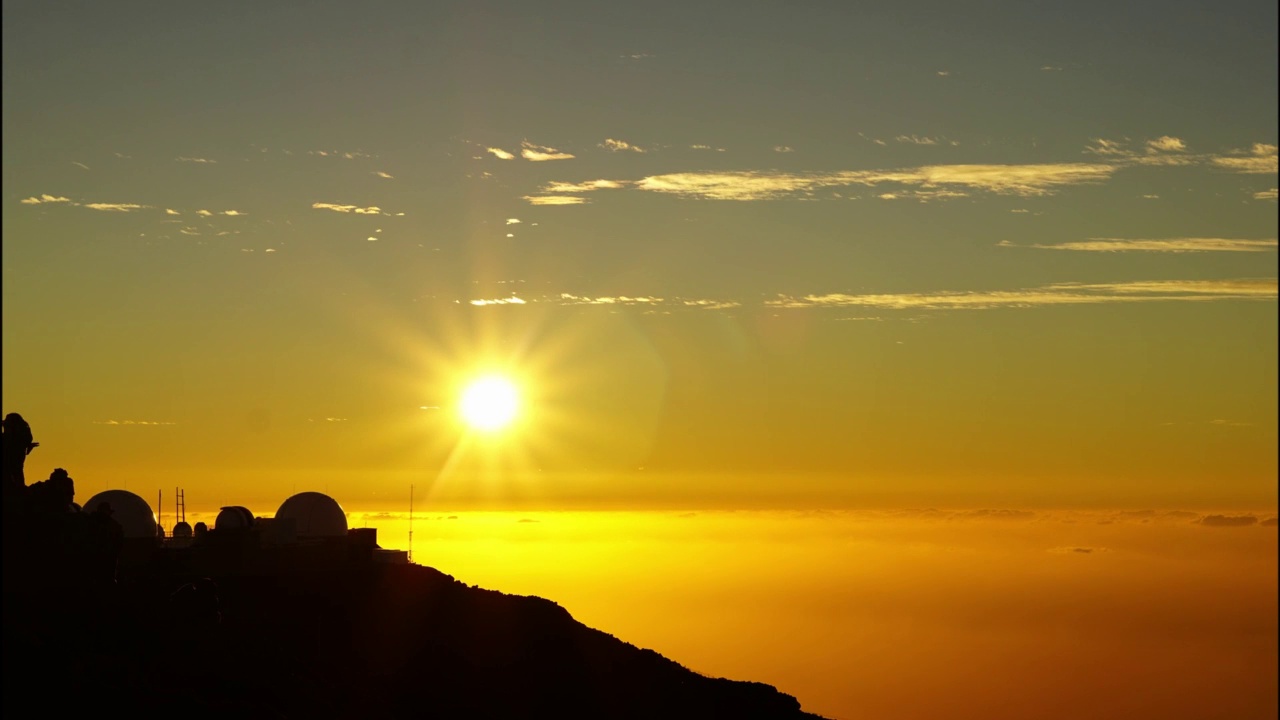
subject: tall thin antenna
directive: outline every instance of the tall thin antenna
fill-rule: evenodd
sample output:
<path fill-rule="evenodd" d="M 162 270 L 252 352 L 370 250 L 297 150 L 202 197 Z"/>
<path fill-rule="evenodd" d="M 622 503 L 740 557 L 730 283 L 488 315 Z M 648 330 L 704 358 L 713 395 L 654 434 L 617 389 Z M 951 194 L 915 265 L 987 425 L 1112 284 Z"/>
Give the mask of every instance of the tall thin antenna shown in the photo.
<path fill-rule="evenodd" d="M 163 538 L 163 533 L 162 518 L 163 514 L 162 493 L 162 489 L 158 489 L 157 518 L 157 535 L 161 538 Z"/>
<path fill-rule="evenodd" d="M 407 556 L 408 563 L 412 563 L 413 543 L 413 512 L 414 490 L 414 485 L 411 484 L 409 518 L 409 544 Z"/>

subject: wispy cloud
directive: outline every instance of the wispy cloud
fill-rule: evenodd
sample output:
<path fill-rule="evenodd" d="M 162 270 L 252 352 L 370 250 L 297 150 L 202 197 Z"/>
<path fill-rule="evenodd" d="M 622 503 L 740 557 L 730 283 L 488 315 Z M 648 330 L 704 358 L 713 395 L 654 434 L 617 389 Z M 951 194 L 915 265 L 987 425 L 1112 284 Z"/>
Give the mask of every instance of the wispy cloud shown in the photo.
<path fill-rule="evenodd" d="M 1025 247 L 1042 249 L 1099 252 L 1129 252 L 1134 251 L 1179 253 L 1196 252 L 1265 252 L 1277 249 L 1277 239 L 1180 238 L 1150 239 L 1092 238 L 1085 241 L 1079 241 L 1056 244 L 1042 244 L 1020 245 L 1005 240 L 997 244 L 1003 247 Z"/>
<path fill-rule="evenodd" d="M 1119 164 L 1156 165 L 1174 166 L 1207 165 L 1239 173 L 1254 174 L 1277 173 L 1277 146 L 1258 142 L 1245 150 L 1235 150 L 1220 154 L 1189 154 L 1187 143 L 1178 137 L 1162 136 L 1139 144 L 1141 151 L 1130 147 L 1128 139 L 1114 140 L 1095 138 L 1085 149 L 1086 153 L 1093 154 Z"/>
<path fill-rule="evenodd" d="M 233 210 L 229 210 L 221 211 L 219 214 L 226 216 L 235 217 L 247 215 L 247 213 L 232 209 Z"/>
<path fill-rule="evenodd" d="M 576 193 L 593 191 L 599 189 L 618 189 L 624 187 L 627 183 L 612 180 L 598 179 L 578 183 L 560 182 L 550 182 L 542 188 L 542 192 L 555 193 Z"/>
<path fill-rule="evenodd" d="M 175 159 L 176 161 L 202 164 L 216 164 L 217 160 L 208 159 L 206 158 L 181 156 Z"/>
<path fill-rule="evenodd" d="M 1257 192 L 1254 193 L 1252 197 L 1257 200 L 1276 200 L 1278 195 L 1278 188 L 1270 188 L 1270 189 Z"/>
<path fill-rule="evenodd" d="M 1258 524 L 1258 517 L 1251 515 L 1241 515 L 1237 516 L 1227 515 L 1207 515 L 1198 522 L 1202 525 L 1213 527 L 1246 527 Z"/>
<path fill-rule="evenodd" d="M 519 224 L 523 221 L 517 218 L 507 218 L 505 224 L 508 225 Z"/>
<path fill-rule="evenodd" d="M 1170 136 L 1162 136 L 1139 143 L 1139 149 L 1130 147 L 1128 138 L 1120 140 L 1094 139 L 1091 144 L 1086 146 L 1085 152 L 1091 154 L 1107 158 L 1117 163 L 1148 165 L 1190 165 L 1204 162 L 1207 156 L 1193 155 L 1187 153 L 1187 145 L 1182 139 Z"/>
<path fill-rule="evenodd" d="M 1062 186 L 1102 182 L 1110 178 L 1116 169 L 1110 165 L 1078 163 L 1001 165 L 946 165 L 921 168 L 915 181 L 927 186 L 952 184 L 972 187 L 998 193 L 1029 196 L 1048 194 Z M 892 174 L 887 174 L 883 180 L 873 179 L 874 182 L 893 181 Z"/>
<path fill-rule="evenodd" d="M 773 151 L 779 153 L 789 153 L 794 152 L 794 148 L 784 145 L 774 146 Z"/>
<path fill-rule="evenodd" d="M 203 217 L 209 217 L 215 214 L 211 211 L 206 209 L 199 209 L 195 211 L 196 215 Z"/>
<path fill-rule="evenodd" d="M 182 214 L 178 211 L 170 208 L 165 208 L 165 214 L 173 216 Z"/>
<path fill-rule="evenodd" d="M 83 207 L 94 210 L 112 212 L 130 212 L 150 207 L 151 206 L 129 203 L 87 203 L 82 205 Z"/>
<path fill-rule="evenodd" d="M 635 305 L 640 304 L 649 305 L 660 304 L 664 302 L 664 298 L 659 297 L 643 296 L 638 297 L 618 296 L 588 297 L 575 295 L 563 292 L 559 297 L 561 304 L 580 305 Z"/>
<path fill-rule="evenodd" d="M 73 161 L 70 163 L 85 170 L 90 170 L 91 168 L 85 164 L 77 161 Z"/>
<path fill-rule="evenodd" d="M 643 148 L 632 144 L 622 140 L 608 138 L 598 145 L 598 147 L 614 152 L 628 152 L 643 153 L 648 152 Z"/>
<path fill-rule="evenodd" d="M 1126 148 L 1127 140 L 1112 140 L 1101 138 L 1096 138 L 1091 141 L 1093 143 L 1086 146 L 1085 152 L 1092 154 L 1101 156 L 1122 157 L 1132 154 L 1132 151 Z"/>
<path fill-rule="evenodd" d="M 34 196 L 22 199 L 19 203 L 30 205 L 58 203 L 69 203 L 73 202 L 69 198 L 60 196 L 55 196 L 47 194 L 43 194 L 39 196 Z"/>
<path fill-rule="evenodd" d="M 943 165 L 891 170 L 849 171 L 822 173 L 788 173 L 772 171 L 746 171 L 711 173 L 676 173 L 646 177 L 633 184 L 639 189 L 696 198 L 743 201 L 776 199 L 811 194 L 819 189 L 855 185 L 876 185 L 888 183 L 931 190 L 958 192 L 956 186 L 1002 194 L 1032 196 L 1049 194 L 1064 186 L 1106 181 L 1117 169 L 1109 164 L 1063 163 L 1028 165 Z M 938 191 L 931 197 L 947 197 Z"/>
<path fill-rule="evenodd" d="M 1097 284 L 1065 283 L 1008 291 L 975 291 L 887 294 L 828 294 L 799 297 L 785 296 L 766 301 L 766 305 L 788 308 L 839 307 L 857 306 L 896 309 L 987 309 L 1007 307 L 1018 308 L 1057 305 L 1177 301 L 1239 300 L 1269 300 L 1277 297 L 1277 279 L 1264 279 L 1168 281 L 1147 281 Z"/>
<path fill-rule="evenodd" d="M 1247 151 L 1239 151 L 1226 155 L 1212 158 L 1212 162 L 1219 167 L 1241 173 L 1256 174 L 1277 173 L 1280 166 L 1277 159 L 1277 145 L 1256 143 Z"/>
<path fill-rule="evenodd" d="M 528 160 L 537 162 L 546 161 L 574 159 L 574 155 L 549 147 L 536 145 L 525 140 L 522 144 L 521 156 Z"/>
<path fill-rule="evenodd" d="M 694 307 L 713 310 L 718 309 L 728 309 L 741 307 L 741 303 L 736 301 L 729 301 L 706 299 L 683 299 L 678 302 L 687 307 Z"/>
<path fill-rule="evenodd" d="M 972 194 L 961 190 L 941 189 L 934 190 L 924 189 L 908 189 L 892 192 L 880 193 L 876 197 L 882 200 L 915 200 L 921 202 L 928 202 L 932 200 L 944 200 L 968 197 Z"/>
<path fill-rule="evenodd" d="M 375 171 L 371 173 L 371 174 L 377 177 L 385 179 L 394 179 L 394 176 L 384 171 Z"/>
<path fill-rule="evenodd" d="M 895 137 L 895 141 L 901 143 L 931 146 L 945 144 L 953 146 L 960 145 L 957 141 L 948 140 L 941 137 L 933 137 L 910 135 L 900 135 Z"/>
<path fill-rule="evenodd" d="M 502 149 L 494 147 L 488 147 L 484 150 L 489 153 L 502 160 L 510 160 L 515 158 L 515 155 Z"/>
<path fill-rule="evenodd" d="M 1178 138 L 1169 136 L 1162 136 L 1153 140 L 1146 141 L 1146 145 L 1149 151 L 1156 152 L 1185 152 L 1187 149 L 1186 143 L 1182 140 Z"/>
<path fill-rule="evenodd" d="M 556 196 L 525 196 L 522 198 L 532 205 L 539 206 L 573 205 L 577 205 L 586 203 L 586 198 L 575 196 Z"/>
<path fill-rule="evenodd" d="M 391 215 L 391 213 L 387 213 L 377 206 L 365 207 L 361 207 L 354 205 L 347 205 L 328 203 L 316 202 L 310 206 L 314 209 L 330 210 L 337 212 L 364 215 Z M 404 214 L 399 212 L 397 215 Z"/>
<path fill-rule="evenodd" d="M 666 298 L 658 296 L 640 295 L 614 295 L 592 296 L 569 293 L 561 293 L 557 295 L 546 295 L 530 298 L 517 297 L 473 299 L 466 302 L 472 306 L 545 304 L 571 306 L 637 307 L 654 309 L 655 312 L 662 308 L 696 310 L 721 310 L 741 307 L 741 302 L 721 299 L 684 298 Z"/>
<path fill-rule="evenodd" d="M 112 426 L 171 426 L 177 424 L 173 422 L 157 421 L 149 421 L 145 420 L 141 421 L 129 420 L 108 420 L 104 421 L 93 421 L 92 424 Z"/>
<path fill-rule="evenodd" d="M 326 157 L 340 158 L 349 160 L 374 158 L 374 156 L 363 152 L 357 151 L 314 150 L 312 151 L 307 151 L 307 155 Z"/>
<path fill-rule="evenodd" d="M 721 173 L 676 173 L 645 177 L 634 185 L 642 190 L 679 195 L 684 197 L 723 200 L 758 200 L 778 198 L 812 190 L 825 185 L 843 185 L 848 183 L 840 182 L 839 174 L 809 175 L 769 172 L 744 171 Z"/>

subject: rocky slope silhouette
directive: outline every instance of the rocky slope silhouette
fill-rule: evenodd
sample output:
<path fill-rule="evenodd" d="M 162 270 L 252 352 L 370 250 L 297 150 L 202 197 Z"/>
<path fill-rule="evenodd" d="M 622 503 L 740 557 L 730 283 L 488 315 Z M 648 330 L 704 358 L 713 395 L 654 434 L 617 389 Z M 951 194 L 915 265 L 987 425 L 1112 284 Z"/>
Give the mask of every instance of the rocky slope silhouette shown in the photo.
<path fill-rule="evenodd" d="M 181 568 L 157 566 L 102 591 L 81 591 L 49 579 L 29 580 L 25 592 L 5 592 L 5 711 L 101 711 L 110 706 L 129 710 L 288 718 L 342 716 L 416 718 L 811 718 L 792 697 L 764 684 L 703 677 L 652 651 L 641 649 L 579 623 L 554 602 L 471 587 L 433 569 L 414 565 L 352 564 L 336 569 L 199 577 L 185 575 Z"/>

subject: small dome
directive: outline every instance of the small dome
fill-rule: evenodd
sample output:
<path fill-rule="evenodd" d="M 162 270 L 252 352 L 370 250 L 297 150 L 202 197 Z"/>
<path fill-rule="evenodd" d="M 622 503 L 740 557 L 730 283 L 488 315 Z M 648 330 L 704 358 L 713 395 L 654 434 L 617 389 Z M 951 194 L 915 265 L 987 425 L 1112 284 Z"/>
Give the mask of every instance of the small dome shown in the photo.
<path fill-rule="evenodd" d="M 216 518 L 214 529 L 221 531 L 246 531 L 252 527 L 254 520 L 253 513 L 243 506 L 228 506 L 222 508 Z"/>
<path fill-rule="evenodd" d="M 157 524 L 153 511 L 143 498 L 129 491 L 116 489 L 104 491 L 95 495 L 88 500 L 83 507 L 84 513 L 93 514 L 104 504 L 109 506 L 112 518 L 119 523 L 126 538 L 157 538 Z"/>
<path fill-rule="evenodd" d="M 192 527 L 184 521 L 180 521 L 173 527 L 172 534 L 172 538 L 191 538 L 193 534 Z"/>
<path fill-rule="evenodd" d="M 292 520 L 295 524 L 297 536 L 301 538 L 334 537 L 344 537 L 348 533 L 346 514 L 334 499 L 324 494 L 315 492 L 303 492 L 292 496 L 282 503 L 275 516 L 276 520 Z"/>

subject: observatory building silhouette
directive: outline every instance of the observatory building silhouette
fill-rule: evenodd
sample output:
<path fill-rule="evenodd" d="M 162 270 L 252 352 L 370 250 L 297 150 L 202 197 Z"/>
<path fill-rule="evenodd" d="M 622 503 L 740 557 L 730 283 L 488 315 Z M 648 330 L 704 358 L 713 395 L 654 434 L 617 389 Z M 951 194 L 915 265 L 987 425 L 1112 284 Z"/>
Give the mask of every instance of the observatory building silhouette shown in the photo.
<path fill-rule="evenodd" d="M 294 495 L 284 501 L 277 511 L 274 520 L 278 522 L 292 522 L 298 538 L 318 538 L 345 537 L 348 532 L 346 514 L 335 500 L 324 494 L 316 492 L 303 492 Z"/>
<path fill-rule="evenodd" d="M 185 521 L 184 507 L 180 505 L 172 531 L 168 536 L 151 506 L 144 498 L 127 490 L 115 489 L 97 493 L 84 504 L 82 512 L 88 517 L 109 518 L 119 525 L 122 538 L 119 570 L 127 572 L 157 563 L 184 568 L 194 573 L 285 574 L 359 563 L 407 564 L 408 551 L 379 548 L 376 528 L 349 528 L 346 513 L 335 499 L 321 492 L 305 491 L 284 499 L 273 517 L 257 517 L 246 506 L 222 506 L 210 529 L 202 522 L 193 527 Z M 180 489 L 175 497 L 184 497 Z"/>
<path fill-rule="evenodd" d="M 148 503 L 141 497 L 127 490 L 115 489 L 101 492 L 90 498 L 83 506 L 83 512 L 89 514 L 100 512 L 108 514 L 120 525 L 125 539 L 149 539 L 157 537 L 157 526 L 156 517 Z"/>

